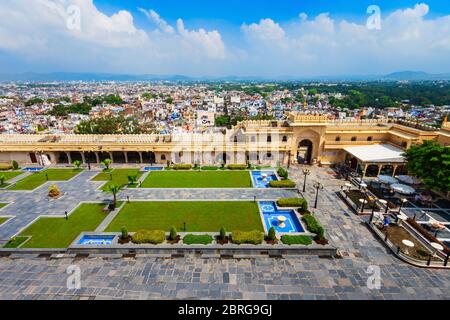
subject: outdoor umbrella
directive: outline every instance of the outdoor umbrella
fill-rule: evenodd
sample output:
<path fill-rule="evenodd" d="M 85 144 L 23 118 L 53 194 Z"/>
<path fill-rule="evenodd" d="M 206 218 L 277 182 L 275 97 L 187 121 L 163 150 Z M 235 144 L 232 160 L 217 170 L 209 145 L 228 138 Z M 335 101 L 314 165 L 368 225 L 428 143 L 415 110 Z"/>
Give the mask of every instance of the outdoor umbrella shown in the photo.
<path fill-rule="evenodd" d="M 407 185 L 401 184 L 392 184 L 391 187 L 393 190 L 401 194 L 410 195 L 415 193 L 415 189 Z"/>
<path fill-rule="evenodd" d="M 396 177 L 398 180 L 404 183 L 412 185 L 419 184 L 420 182 L 420 180 L 418 178 L 407 175 L 400 175 Z"/>
<path fill-rule="evenodd" d="M 377 177 L 380 182 L 386 184 L 393 184 L 398 183 L 398 180 L 390 176 L 384 175 L 380 175 Z"/>

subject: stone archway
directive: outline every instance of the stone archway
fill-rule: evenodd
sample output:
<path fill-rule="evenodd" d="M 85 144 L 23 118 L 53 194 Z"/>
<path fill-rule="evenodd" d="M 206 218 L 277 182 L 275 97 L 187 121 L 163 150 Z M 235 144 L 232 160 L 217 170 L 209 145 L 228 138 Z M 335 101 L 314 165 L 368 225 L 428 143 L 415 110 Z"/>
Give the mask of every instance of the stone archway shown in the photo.
<path fill-rule="evenodd" d="M 313 152 L 313 142 L 308 139 L 304 139 L 299 142 L 297 149 L 297 160 L 299 164 L 311 164 L 312 160 Z"/>

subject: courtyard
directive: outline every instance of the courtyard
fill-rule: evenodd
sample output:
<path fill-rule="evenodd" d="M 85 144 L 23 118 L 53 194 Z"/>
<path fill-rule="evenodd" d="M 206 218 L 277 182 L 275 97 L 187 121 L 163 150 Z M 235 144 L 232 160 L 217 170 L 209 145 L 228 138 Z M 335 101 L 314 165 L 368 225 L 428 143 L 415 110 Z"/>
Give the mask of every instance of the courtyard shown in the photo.
<path fill-rule="evenodd" d="M 39 187 L 48 181 L 66 181 L 71 179 L 78 175 L 82 170 L 72 169 L 48 169 L 43 171 L 37 172 L 30 175 L 19 181 L 8 190 L 33 190 Z"/>
<path fill-rule="evenodd" d="M 399 260 L 373 236 L 364 224 L 364 217 L 356 216 L 337 195 L 342 183 L 334 177 L 332 170 L 314 167 L 309 180 L 322 182 L 326 188 L 319 194 L 319 210 L 311 209 L 327 230 L 330 241 L 340 249 L 342 257 L 325 259 L 315 256 L 307 256 L 276 259 L 266 257 L 247 259 L 203 259 L 193 254 L 171 259 L 140 254 L 125 258 L 99 256 L 77 257 L 70 255 L 53 255 L 49 261 L 33 255 L 16 254 L 0 258 L 0 298 L 80 299 L 87 298 L 135 298 L 139 299 L 160 298 L 275 299 L 394 299 L 447 298 L 450 293 L 450 276 L 447 270 L 434 270 L 418 269 Z M 81 231 L 96 230 L 108 214 L 103 211 L 104 201 L 112 198 L 100 189 L 109 178 L 97 182 L 93 178 L 99 175 L 100 171 L 84 171 L 70 179 L 56 183 L 66 195 L 55 201 L 46 201 L 46 187 L 27 192 L 5 190 L 0 195 L 0 202 L 9 205 L 0 209 L 0 231 L 0 240 L 8 239 L 16 235 L 24 248 L 39 247 L 64 247 L 71 243 Z M 239 229 L 249 225 L 249 230 L 262 226 L 259 216 L 250 214 L 255 208 L 252 198 L 269 201 L 285 197 L 298 197 L 297 193 L 291 190 L 253 189 L 235 190 L 231 189 L 213 190 L 204 189 L 166 190 L 155 188 L 124 189 L 119 195 L 120 200 L 131 199 L 105 229 L 117 232 L 126 224 L 130 231 L 143 225 L 167 230 L 174 225 L 181 232 L 184 226 L 178 220 L 186 220 L 186 231 L 200 230 L 205 233 L 208 226 L 214 232 L 224 225 L 231 231 L 234 227 L 225 220 L 218 220 L 216 215 L 202 216 L 206 211 L 239 215 Z M 66 289 L 66 266 L 77 264 L 82 270 L 83 284 L 80 290 Z M 380 267 L 382 279 L 380 288 L 374 290 L 367 288 L 368 268 L 373 265 Z M 302 195 L 313 204 L 316 191 L 310 183 Z M 301 170 L 293 168 L 290 177 L 299 184 L 303 181 Z M 94 202 L 76 208 L 81 201 Z M 64 219 L 64 211 L 69 212 L 69 220 Z M 32 282 L 25 282 L 25 273 Z M 242 219 L 248 211 L 248 220 Z M 168 212 L 176 214 L 167 216 Z M 48 185 L 54 182 L 43 182 Z"/>

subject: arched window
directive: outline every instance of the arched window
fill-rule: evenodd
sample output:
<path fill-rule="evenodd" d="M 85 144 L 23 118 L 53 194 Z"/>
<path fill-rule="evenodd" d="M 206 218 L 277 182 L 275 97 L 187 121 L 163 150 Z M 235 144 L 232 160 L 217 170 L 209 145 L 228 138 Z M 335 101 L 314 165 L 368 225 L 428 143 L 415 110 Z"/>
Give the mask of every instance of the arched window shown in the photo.
<path fill-rule="evenodd" d="M 234 143 L 237 143 L 238 141 L 238 137 L 236 136 L 234 136 Z"/>
<path fill-rule="evenodd" d="M 357 141 L 357 137 L 355 136 L 351 138 L 352 143 L 353 142 Z"/>
<path fill-rule="evenodd" d="M 266 159 L 271 159 L 272 157 L 272 152 L 271 154 L 270 152 L 266 154 Z"/>
<path fill-rule="evenodd" d="M 338 135 L 335 139 L 336 142 L 340 142 L 341 141 L 341 137 L 339 136 Z"/>
<path fill-rule="evenodd" d="M 282 141 L 283 142 L 287 142 L 288 140 L 287 136 L 283 136 Z"/>
<path fill-rule="evenodd" d="M 272 142 L 272 138 L 269 134 L 267 137 L 267 141 L 268 143 Z"/>
<path fill-rule="evenodd" d="M 373 142 L 373 137 L 371 136 L 370 135 L 367 139 L 367 141 L 371 142 L 372 140 Z"/>
<path fill-rule="evenodd" d="M 403 141 L 401 145 L 403 147 L 401 148 L 406 148 L 407 146 L 407 142 Z"/>
<path fill-rule="evenodd" d="M 161 155 L 161 161 L 165 161 L 166 159 L 166 155 L 162 154 L 164 155 Z"/>

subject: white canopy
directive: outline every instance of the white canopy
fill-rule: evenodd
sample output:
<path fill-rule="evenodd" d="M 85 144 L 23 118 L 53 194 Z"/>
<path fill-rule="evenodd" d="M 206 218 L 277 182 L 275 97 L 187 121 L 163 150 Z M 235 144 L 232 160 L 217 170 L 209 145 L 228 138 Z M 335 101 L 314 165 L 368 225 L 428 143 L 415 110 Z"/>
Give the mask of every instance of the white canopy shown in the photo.
<path fill-rule="evenodd" d="M 363 162 L 368 163 L 405 163 L 406 161 L 402 155 L 404 152 L 403 150 L 388 144 L 378 144 L 380 145 L 358 146 L 352 147 L 348 147 L 344 148 L 344 150 L 358 159 Z"/>

